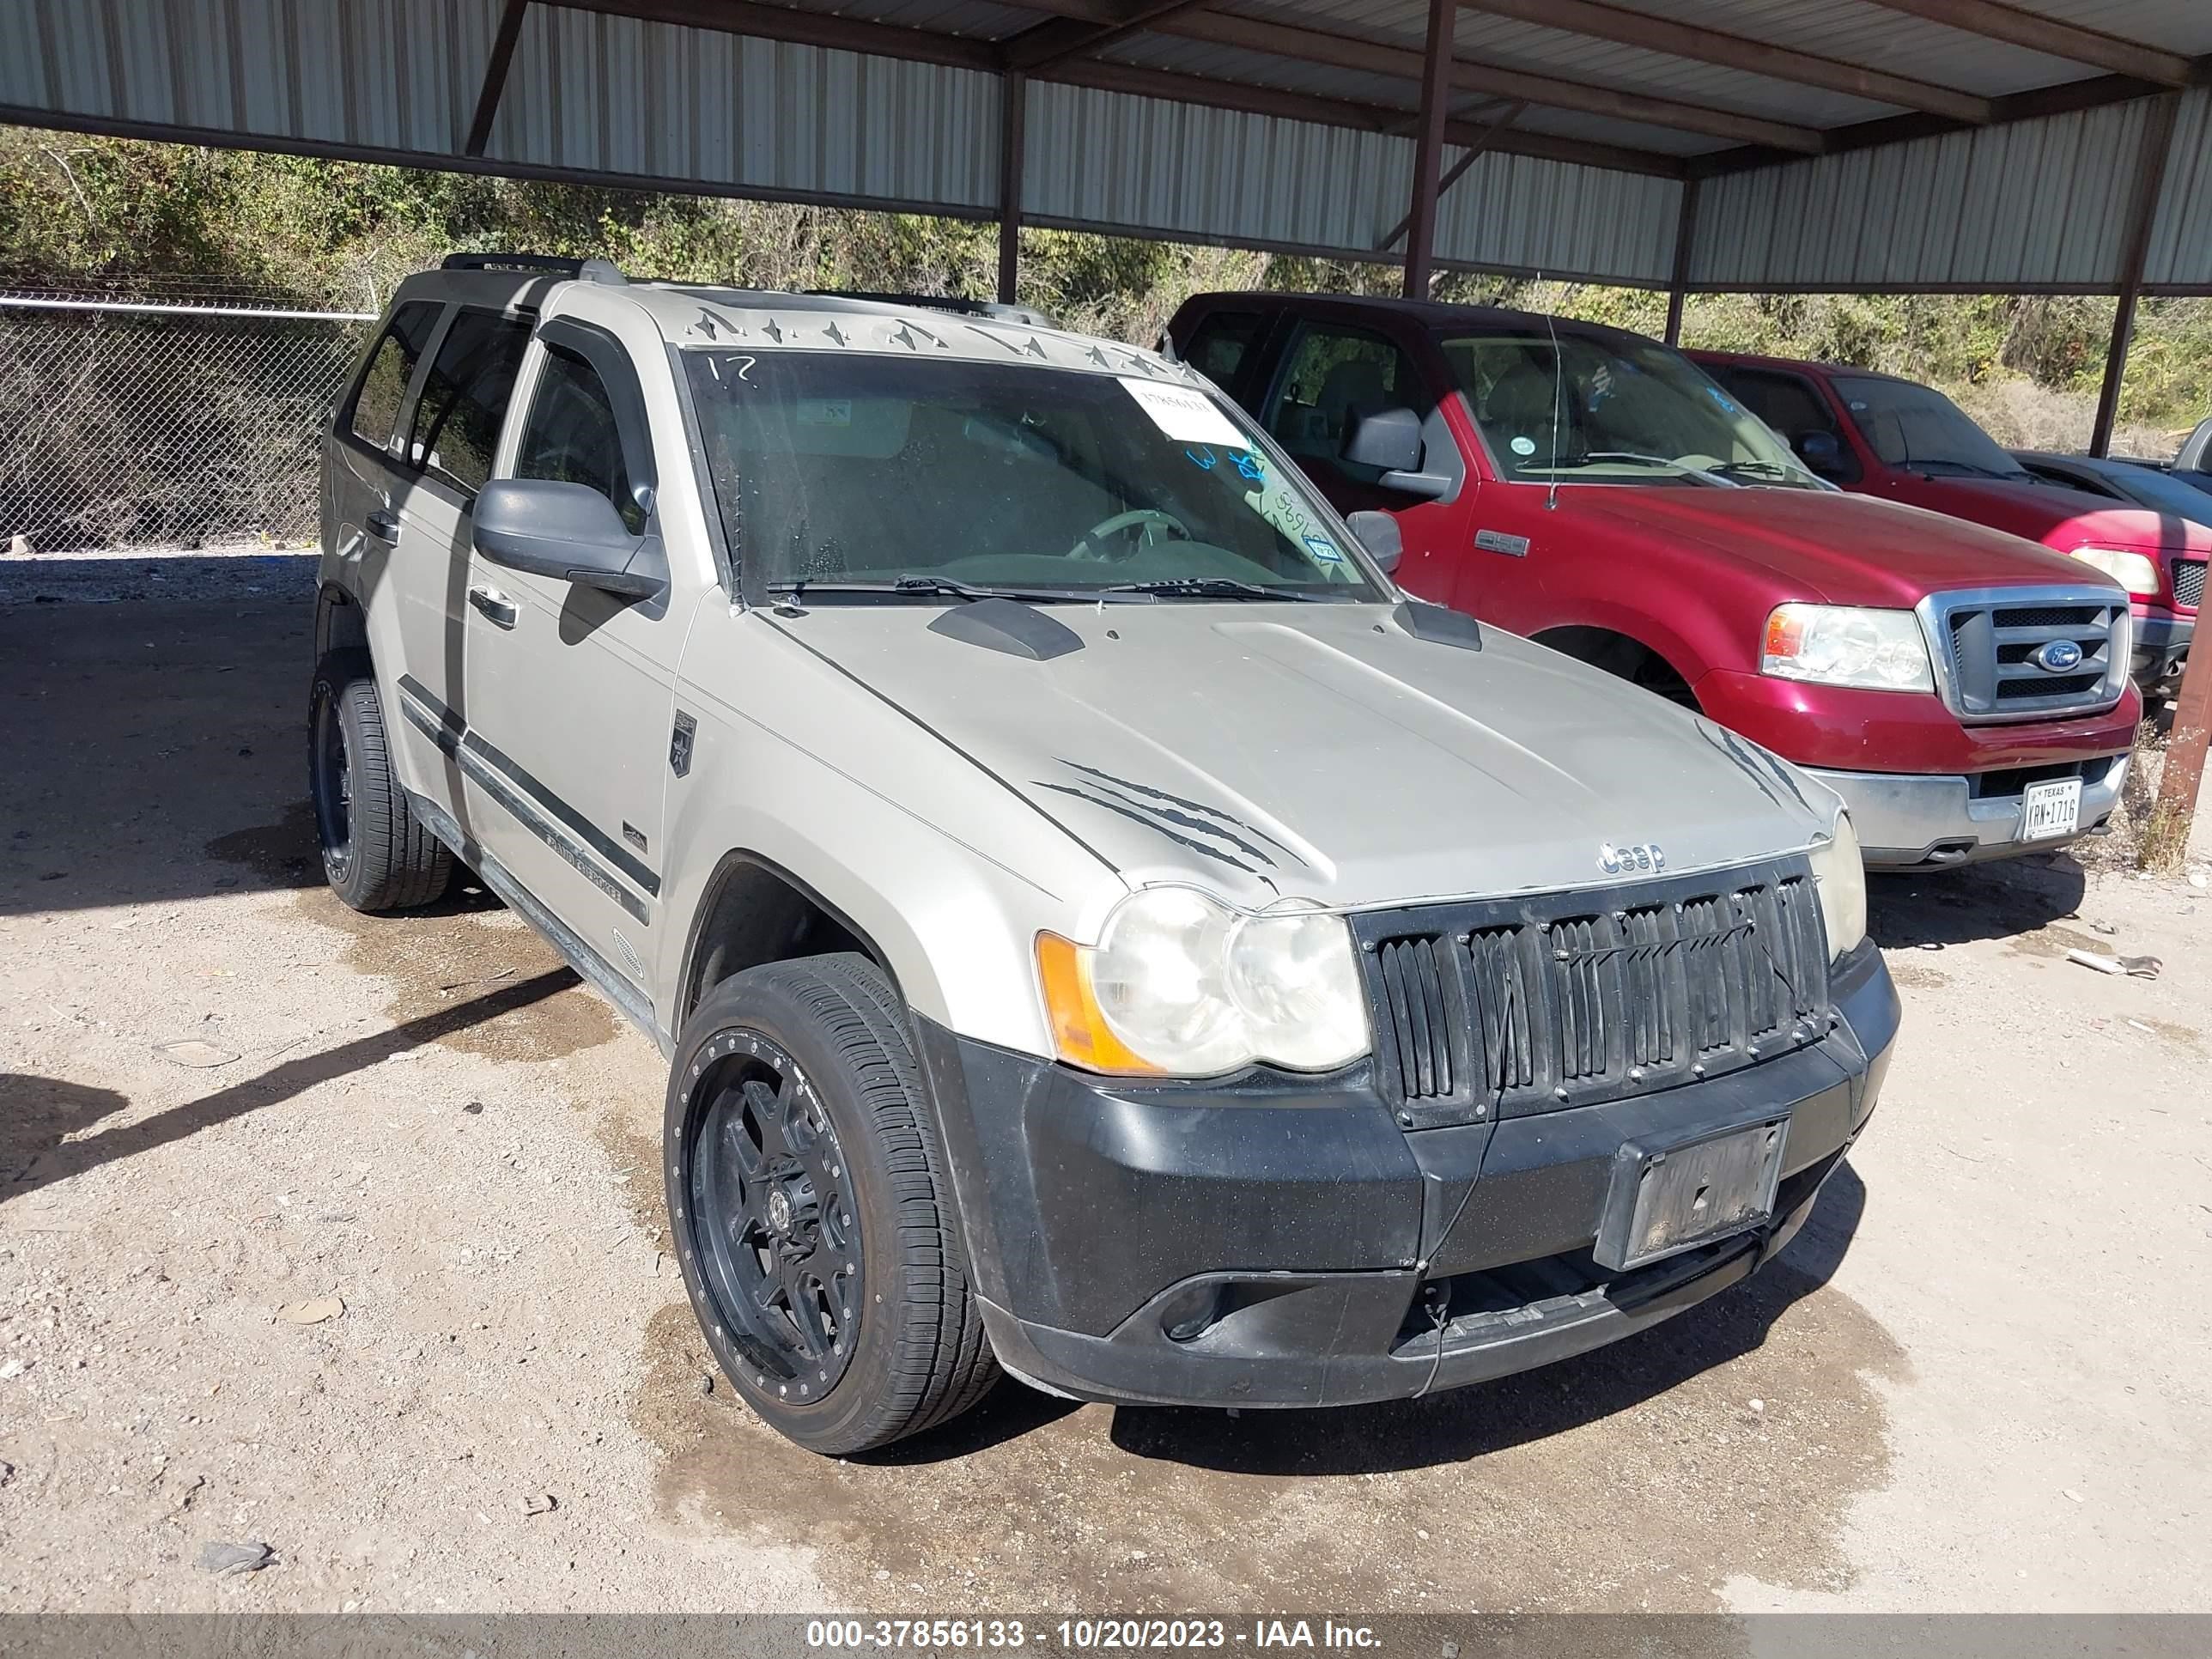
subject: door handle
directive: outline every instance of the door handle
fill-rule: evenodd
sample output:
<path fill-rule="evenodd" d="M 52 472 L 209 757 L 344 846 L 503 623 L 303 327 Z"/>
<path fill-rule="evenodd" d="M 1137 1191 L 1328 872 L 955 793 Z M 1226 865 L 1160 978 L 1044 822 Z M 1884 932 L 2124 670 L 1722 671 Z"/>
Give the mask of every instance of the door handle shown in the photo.
<path fill-rule="evenodd" d="M 386 544 L 396 544 L 400 532 L 400 522 L 396 514 L 387 509 L 380 508 L 369 512 L 366 516 L 365 524 L 368 533 Z"/>
<path fill-rule="evenodd" d="M 467 591 L 468 602 L 495 626 L 504 629 L 511 629 L 515 624 L 518 612 L 514 601 L 496 590 L 480 586 L 472 586 Z"/>

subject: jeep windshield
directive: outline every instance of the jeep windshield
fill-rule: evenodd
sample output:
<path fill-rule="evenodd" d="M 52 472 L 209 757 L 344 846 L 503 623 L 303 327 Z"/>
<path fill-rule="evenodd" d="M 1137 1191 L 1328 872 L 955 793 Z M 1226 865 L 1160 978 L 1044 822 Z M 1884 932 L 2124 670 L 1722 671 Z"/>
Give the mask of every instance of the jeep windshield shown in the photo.
<path fill-rule="evenodd" d="M 1824 487 L 1775 434 L 1683 356 L 1656 343 L 1515 330 L 1450 336 L 1439 343 L 1503 478 L 1520 481 L 1657 485 L 1765 485 L 1812 489 Z"/>
<path fill-rule="evenodd" d="M 1380 600 L 1383 595 L 1304 478 L 1274 461 L 1242 416 L 1200 388 L 1183 382 L 968 359 L 929 361 L 860 354 L 690 349 L 684 355 L 722 520 L 737 560 L 775 591 L 803 587 L 807 599 L 921 599 L 1001 596 L 1029 600 Z"/>
<path fill-rule="evenodd" d="M 1887 465 L 1927 474 L 1992 477 L 2032 483 L 2033 476 L 1947 397 L 1930 387 L 1887 378 L 1838 375 L 1832 383 L 1869 447 Z"/>

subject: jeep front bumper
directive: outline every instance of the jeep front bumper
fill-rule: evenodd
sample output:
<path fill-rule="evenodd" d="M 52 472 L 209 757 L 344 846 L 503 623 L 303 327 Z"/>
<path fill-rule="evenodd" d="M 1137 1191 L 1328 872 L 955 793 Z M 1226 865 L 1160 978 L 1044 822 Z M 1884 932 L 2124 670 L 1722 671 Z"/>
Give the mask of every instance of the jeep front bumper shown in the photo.
<path fill-rule="evenodd" d="M 1029 1382 L 1078 1398 L 1159 1405 L 1319 1407 L 1381 1401 L 1480 1382 L 1589 1351 L 1683 1310 L 1744 1278 L 1786 1245 L 1875 1107 L 1899 1020 L 1898 1000 L 1878 952 L 1866 943 L 1834 966 L 1831 993 L 1838 1022 L 1820 1042 L 1729 1074 L 1636 1098 L 1486 1122 L 1405 1130 L 1362 1066 L 1319 1080 L 1261 1073 L 1221 1084 L 1155 1085 L 1100 1078 L 921 1026 L 923 1057 L 953 1164 L 986 1327 L 1002 1364 Z M 1594 1259 L 1622 1147 L 1677 1140 L 1788 1115 L 1781 1179 L 1769 1217 L 1754 1227 L 1644 1266 L 1609 1272 Z"/>

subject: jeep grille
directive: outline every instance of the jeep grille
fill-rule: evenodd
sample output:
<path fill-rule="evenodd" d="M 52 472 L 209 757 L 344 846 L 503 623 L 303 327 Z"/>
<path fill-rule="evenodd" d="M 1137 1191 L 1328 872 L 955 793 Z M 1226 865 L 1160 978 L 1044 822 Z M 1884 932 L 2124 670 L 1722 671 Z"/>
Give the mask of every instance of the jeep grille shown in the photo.
<path fill-rule="evenodd" d="M 1638 1096 L 1740 1068 L 1815 1041 L 1827 1028 L 1826 947 L 1814 880 L 1801 860 L 1533 897 L 1479 902 L 1357 915 L 1382 1087 L 1413 1127 L 1526 1115 Z"/>

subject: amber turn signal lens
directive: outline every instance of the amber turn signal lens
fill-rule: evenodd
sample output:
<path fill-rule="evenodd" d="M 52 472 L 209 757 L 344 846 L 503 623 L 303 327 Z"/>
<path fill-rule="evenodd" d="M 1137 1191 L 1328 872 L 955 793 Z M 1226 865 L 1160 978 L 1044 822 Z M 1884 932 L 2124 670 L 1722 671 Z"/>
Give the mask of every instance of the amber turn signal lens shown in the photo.
<path fill-rule="evenodd" d="M 1787 606 L 1777 608 L 1768 619 L 1764 650 L 1766 659 L 1794 659 L 1802 653 L 1805 625 L 1802 617 Z"/>
<path fill-rule="evenodd" d="M 1082 948 L 1051 933 L 1040 933 L 1036 943 L 1040 981 L 1057 1051 L 1063 1061 L 1096 1072 L 1138 1075 L 1161 1075 L 1161 1068 L 1141 1059 L 1113 1035 L 1097 1001 Z"/>

